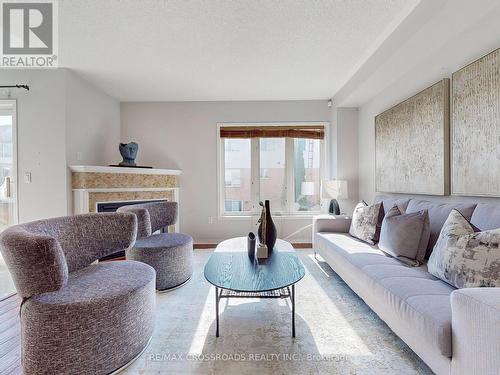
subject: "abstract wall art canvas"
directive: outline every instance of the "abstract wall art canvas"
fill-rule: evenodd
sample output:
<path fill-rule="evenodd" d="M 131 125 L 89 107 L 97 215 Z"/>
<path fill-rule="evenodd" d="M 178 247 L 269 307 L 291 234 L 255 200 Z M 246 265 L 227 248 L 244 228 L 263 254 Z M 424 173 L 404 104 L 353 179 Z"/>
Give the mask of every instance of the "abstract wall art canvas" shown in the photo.
<path fill-rule="evenodd" d="M 451 136 L 452 194 L 468 196 L 500 196 L 500 48 L 455 72 L 452 76 L 452 113 Z"/>
<path fill-rule="evenodd" d="M 449 110 L 450 84 L 448 79 L 444 79 L 380 114 L 375 117 L 376 167 L 375 176 L 377 192 L 436 195 L 449 195 Z"/>

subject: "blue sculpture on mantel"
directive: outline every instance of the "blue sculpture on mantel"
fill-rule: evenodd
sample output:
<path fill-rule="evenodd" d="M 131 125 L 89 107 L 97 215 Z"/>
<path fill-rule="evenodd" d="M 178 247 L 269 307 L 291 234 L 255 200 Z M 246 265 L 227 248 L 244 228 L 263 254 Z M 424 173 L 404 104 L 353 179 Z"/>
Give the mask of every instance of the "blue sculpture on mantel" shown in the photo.
<path fill-rule="evenodd" d="M 136 165 L 135 160 L 137 156 L 138 150 L 138 144 L 134 142 L 131 142 L 126 144 L 124 143 L 120 143 L 119 145 L 119 149 L 120 153 L 123 158 L 122 162 L 119 163 L 119 166 L 128 167 L 135 167 Z"/>

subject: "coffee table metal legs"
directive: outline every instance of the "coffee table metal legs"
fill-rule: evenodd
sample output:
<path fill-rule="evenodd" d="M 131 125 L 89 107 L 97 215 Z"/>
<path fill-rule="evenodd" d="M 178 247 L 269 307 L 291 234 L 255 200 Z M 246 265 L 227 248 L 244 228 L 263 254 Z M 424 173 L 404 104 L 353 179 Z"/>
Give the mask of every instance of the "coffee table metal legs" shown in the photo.
<path fill-rule="evenodd" d="M 220 301 L 219 292 L 219 288 L 217 287 L 215 288 L 216 304 L 216 337 L 219 337 L 219 299 Z"/>
<path fill-rule="evenodd" d="M 289 297 L 291 301 L 292 309 L 291 308 L 292 328 L 292 337 L 296 337 L 295 330 L 295 284 L 292 284 L 291 287 L 286 287 L 281 290 L 277 290 L 269 292 L 254 292 L 256 293 L 248 292 L 235 292 L 215 287 L 216 316 L 216 337 L 219 337 L 219 303 L 222 298 L 285 298 Z"/>
<path fill-rule="evenodd" d="M 291 294 L 292 312 L 292 337 L 293 337 L 297 336 L 295 334 L 295 284 L 292 284 L 291 289 Z"/>

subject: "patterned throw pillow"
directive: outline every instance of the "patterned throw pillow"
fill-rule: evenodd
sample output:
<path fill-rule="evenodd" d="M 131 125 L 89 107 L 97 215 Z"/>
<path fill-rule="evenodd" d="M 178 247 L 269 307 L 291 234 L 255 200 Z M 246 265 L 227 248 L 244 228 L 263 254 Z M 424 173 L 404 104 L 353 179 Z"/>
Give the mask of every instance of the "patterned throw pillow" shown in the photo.
<path fill-rule="evenodd" d="M 382 211 L 381 208 L 381 203 L 377 203 L 373 205 L 369 206 L 364 201 L 357 204 L 353 212 L 351 225 L 349 231 L 350 235 L 368 243 L 372 245 L 378 242 L 380 231 L 379 221 L 379 216 Z"/>
<path fill-rule="evenodd" d="M 458 288 L 475 287 L 500 287 L 500 228 L 481 232 L 476 232 L 474 227 L 456 210 L 452 210 L 442 229 L 428 263 L 428 271 L 435 276 L 448 283 Z"/>
<path fill-rule="evenodd" d="M 378 245 L 379 249 L 389 254 L 404 263 L 413 266 L 419 266 L 424 259 L 430 235 L 430 227 L 428 211 L 424 210 L 406 214 L 396 205 L 387 212 L 383 220 L 381 229 L 380 240 Z"/>

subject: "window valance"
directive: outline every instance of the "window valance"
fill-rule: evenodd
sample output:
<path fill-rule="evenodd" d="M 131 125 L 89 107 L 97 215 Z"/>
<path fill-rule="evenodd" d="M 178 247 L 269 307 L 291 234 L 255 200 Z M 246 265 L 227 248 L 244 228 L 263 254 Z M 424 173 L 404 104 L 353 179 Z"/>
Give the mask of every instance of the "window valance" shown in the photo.
<path fill-rule="evenodd" d="M 294 138 L 324 139 L 325 130 L 323 125 L 302 125 L 298 126 L 224 126 L 220 128 L 220 138 L 281 138 L 285 137 Z"/>

